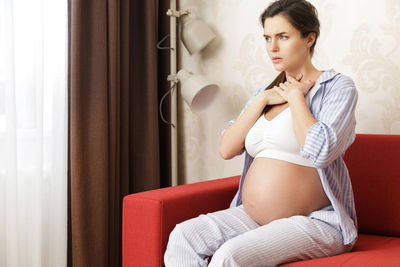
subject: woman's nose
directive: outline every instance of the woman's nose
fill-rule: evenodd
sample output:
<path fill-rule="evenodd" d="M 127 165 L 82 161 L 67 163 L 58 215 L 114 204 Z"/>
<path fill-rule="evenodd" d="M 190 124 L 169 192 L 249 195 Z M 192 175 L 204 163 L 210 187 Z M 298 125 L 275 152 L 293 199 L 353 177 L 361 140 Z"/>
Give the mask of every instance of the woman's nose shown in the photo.
<path fill-rule="evenodd" d="M 279 50 L 279 48 L 277 40 L 276 41 L 275 39 L 271 41 L 271 45 L 270 48 L 272 52 L 280 51 Z"/>

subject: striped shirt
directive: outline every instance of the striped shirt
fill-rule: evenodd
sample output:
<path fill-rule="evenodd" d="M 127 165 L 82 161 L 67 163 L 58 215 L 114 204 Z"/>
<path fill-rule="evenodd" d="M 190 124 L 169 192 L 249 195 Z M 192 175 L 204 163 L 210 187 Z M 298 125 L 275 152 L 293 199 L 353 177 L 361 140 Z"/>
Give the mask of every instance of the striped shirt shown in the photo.
<path fill-rule="evenodd" d="M 345 151 L 353 142 L 355 138 L 355 127 L 356 123 L 355 114 L 355 110 L 358 98 L 358 92 L 352 79 L 345 75 L 338 73 L 334 69 L 324 70 L 319 77 L 314 86 L 309 92 L 308 105 L 312 114 L 317 121 L 311 126 L 307 132 L 304 147 L 300 149 L 300 155 L 305 158 L 308 158 L 317 169 L 322 183 L 323 188 L 333 207 L 340 220 L 340 226 L 345 245 L 353 242 L 357 239 L 358 227 L 353 192 L 349 174 L 343 158 Z M 237 155 L 242 155 L 245 151 L 245 159 L 243 171 L 241 176 L 238 190 L 231 203 L 230 207 L 238 206 L 242 204 L 241 193 L 244 180 L 247 172 L 254 158 L 252 158 L 244 147 Z M 242 115 L 257 94 L 266 88 L 267 84 L 257 90 L 248 101 L 238 116 Z M 235 120 L 230 120 L 227 125 L 229 126 L 233 124 Z M 221 131 L 221 137 L 225 130 Z"/>

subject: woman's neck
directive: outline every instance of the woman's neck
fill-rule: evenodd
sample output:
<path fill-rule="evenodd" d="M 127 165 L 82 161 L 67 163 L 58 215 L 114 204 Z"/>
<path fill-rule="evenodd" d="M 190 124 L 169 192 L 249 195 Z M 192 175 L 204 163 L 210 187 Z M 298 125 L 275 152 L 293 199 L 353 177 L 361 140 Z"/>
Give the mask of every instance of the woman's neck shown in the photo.
<path fill-rule="evenodd" d="M 311 61 L 309 61 L 301 67 L 295 70 L 291 71 L 285 71 L 286 75 L 290 75 L 294 77 L 297 77 L 301 72 L 303 75 L 300 81 L 311 80 L 316 81 L 319 77 L 322 72 L 317 69 L 312 65 Z"/>

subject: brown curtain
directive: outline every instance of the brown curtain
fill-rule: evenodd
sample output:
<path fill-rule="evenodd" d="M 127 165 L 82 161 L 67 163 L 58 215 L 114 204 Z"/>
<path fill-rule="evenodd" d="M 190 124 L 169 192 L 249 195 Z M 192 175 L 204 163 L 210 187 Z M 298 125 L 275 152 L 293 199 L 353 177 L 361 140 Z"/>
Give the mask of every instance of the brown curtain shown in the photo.
<path fill-rule="evenodd" d="M 100 267 L 121 266 L 122 224 L 122 198 L 128 194 L 162 187 L 170 186 L 170 127 L 160 119 L 158 108 L 161 97 L 169 88 L 169 83 L 166 79 L 169 72 L 169 51 L 156 49 L 157 42 L 169 32 L 169 17 L 165 14 L 168 9 L 166 1 L 94 0 L 69 0 L 69 113 L 68 228 L 68 266 L 79 267 Z M 163 103 L 163 114 L 168 119 L 170 102 L 166 99 Z"/>

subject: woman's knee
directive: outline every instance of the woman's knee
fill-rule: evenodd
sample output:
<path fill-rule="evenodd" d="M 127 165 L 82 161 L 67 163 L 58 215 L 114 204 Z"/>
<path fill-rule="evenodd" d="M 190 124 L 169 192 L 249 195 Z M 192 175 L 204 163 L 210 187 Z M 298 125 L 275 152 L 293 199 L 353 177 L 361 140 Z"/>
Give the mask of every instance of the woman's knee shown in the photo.
<path fill-rule="evenodd" d="M 212 257 L 211 261 L 209 265 L 210 266 L 232 266 L 230 267 L 239 266 L 245 266 L 246 263 L 244 262 L 245 258 L 240 256 L 243 248 L 243 245 L 238 239 L 232 238 L 221 245 L 216 251 Z"/>
<path fill-rule="evenodd" d="M 176 239 L 180 236 L 182 235 L 181 226 L 180 228 L 179 224 L 176 224 L 172 231 L 170 232 L 169 237 L 169 241 L 173 240 L 171 239 Z"/>
<path fill-rule="evenodd" d="M 193 224 L 192 220 L 187 220 L 185 221 L 184 221 L 175 225 L 174 229 L 171 231 L 170 235 L 170 239 L 179 240 L 185 239 L 192 234 L 190 233 L 193 232 L 192 226 L 191 225 Z"/>
<path fill-rule="evenodd" d="M 198 239 L 205 239 L 202 235 L 203 230 L 200 229 L 204 226 L 199 219 L 199 217 L 195 217 L 184 221 L 175 225 L 174 229 L 171 231 L 170 236 L 170 240 L 178 240 L 181 242 L 185 242 L 194 245 L 200 240 Z"/>

